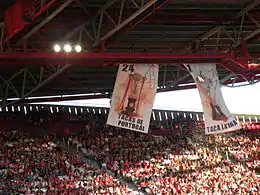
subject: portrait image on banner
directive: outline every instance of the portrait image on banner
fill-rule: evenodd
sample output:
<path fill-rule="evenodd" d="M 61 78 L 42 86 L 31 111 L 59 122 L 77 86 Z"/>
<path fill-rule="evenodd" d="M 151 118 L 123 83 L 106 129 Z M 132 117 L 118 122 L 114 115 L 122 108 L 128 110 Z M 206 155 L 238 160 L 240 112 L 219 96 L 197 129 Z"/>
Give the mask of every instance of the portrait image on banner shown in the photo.
<path fill-rule="evenodd" d="M 224 101 L 223 94 L 222 96 L 221 88 L 216 67 L 216 64 L 189 64 L 191 65 L 186 65 L 186 69 L 187 68 L 191 74 L 195 82 L 199 92 L 201 100 L 204 113 L 205 123 L 205 130 L 206 134 L 214 134 L 228 132 L 237 130 L 241 128 L 234 116 L 230 113 Z"/>
<path fill-rule="evenodd" d="M 158 77 L 158 64 L 144 64 L 140 65 L 126 64 L 121 64 L 119 67 L 111 101 L 109 115 L 108 114 L 107 124 L 118 127 L 128 129 L 145 133 L 147 133 L 149 128 L 150 120 L 152 109 L 154 102 L 157 89 Z"/>

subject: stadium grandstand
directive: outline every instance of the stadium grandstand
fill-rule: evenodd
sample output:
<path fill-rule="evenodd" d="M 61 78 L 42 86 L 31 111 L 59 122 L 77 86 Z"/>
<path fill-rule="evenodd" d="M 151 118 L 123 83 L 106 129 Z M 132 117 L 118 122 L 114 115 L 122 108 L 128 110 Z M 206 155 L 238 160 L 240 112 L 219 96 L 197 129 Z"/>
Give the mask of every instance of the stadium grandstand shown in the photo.
<path fill-rule="evenodd" d="M 0 0 L 0 7 L 0 161 L 0 195 L 36 195 L 40 194 L 53 195 L 172 195 L 176 194 L 185 195 L 258 195 L 260 190 L 260 115 L 253 114 L 230 114 L 223 99 L 220 86 L 237 87 L 257 84 L 260 80 L 260 0 L 87 0 Z M 184 90 L 198 88 L 204 112 L 152 109 L 156 93 Z M 111 98 L 110 108 L 53 104 L 57 102 L 87 100 Z"/>

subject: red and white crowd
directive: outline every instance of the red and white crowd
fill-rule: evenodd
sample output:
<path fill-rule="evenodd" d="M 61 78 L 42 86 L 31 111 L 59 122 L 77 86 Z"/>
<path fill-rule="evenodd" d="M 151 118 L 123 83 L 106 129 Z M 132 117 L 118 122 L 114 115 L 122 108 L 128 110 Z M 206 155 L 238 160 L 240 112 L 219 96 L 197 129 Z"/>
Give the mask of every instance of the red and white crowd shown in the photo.
<path fill-rule="evenodd" d="M 216 147 L 221 148 L 224 150 L 226 150 L 233 155 L 236 160 L 246 164 L 249 168 L 255 169 L 260 167 L 260 140 L 258 136 L 258 138 L 254 135 L 248 134 L 246 135 L 242 134 L 238 135 L 232 134 L 232 136 L 212 136 L 208 138 L 208 141 L 216 146 Z"/>
<path fill-rule="evenodd" d="M 212 148 L 204 142 L 199 142 L 191 137 L 174 137 L 170 130 L 168 136 L 154 135 L 152 130 L 148 135 L 104 125 L 104 116 L 96 115 L 84 117 L 84 129 L 80 129 L 73 135 L 67 135 L 63 139 L 71 148 L 75 147 L 79 153 L 70 152 L 59 146 L 58 142 L 53 142 L 54 138 L 50 136 L 39 136 L 33 137 L 18 131 L 0 131 L 0 152 L 1 158 L 0 162 L 1 180 L 0 189 L 7 194 L 86 194 L 92 195 L 101 194 L 139 194 L 117 178 L 122 177 L 137 186 L 147 194 L 156 195 L 170 195 L 174 194 L 193 195 L 243 195 L 247 194 L 258 195 L 260 190 L 260 179 L 255 170 L 259 167 L 259 138 L 255 136 L 251 137 L 247 135 L 206 137 L 206 142 L 216 147 Z M 102 168 L 98 169 L 82 161 L 81 155 L 98 161 Z M 235 157 L 239 162 L 234 162 L 227 158 L 226 152 Z M 107 169 L 115 173 L 115 178 L 110 175 Z"/>
<path fill-rule="evenodd" d="M 1 180 L 0 187 L 0 194 L 8 195 L 9 194 L 23 194 L 27 195 L 40 194 L 55 195 L 60 194 L 64 195 L 71 194 L 88 194 L 92 195 L 103 194 L 133 194 L 133 191 L 119 181 L 100 169 L 96 169 L 88 164 L 84 164 L 78 155 L 72 154 L 59 147 L 51 141 L 52 137 L 31 137 L 18 131 L 11 131 L 7 132 L 2 130 L 0 132 L 0 158 L 0 176 Z"/>
<path fill-rule="evenodd" d="M 88 139 L 93 136 L 90 129 L 86 131 L 80 137 L 81 142 L 85 149 L 86 154 L 91 154 L 97 159 L 105 164 L 109 169 L 118 172 L 130 181 L 141 187 L 149 194 L 210 194 L 258 194 L 260 179 L 253 170 L 248 169 L 240 164 L 234 164 L 227 159 L 225 153 L 221 154 L 218 150 L 211 150 L 206 146 L 199 143 L 195 143 L 189 139 L 189 143 L 179 139 L 174 142 L 170 142 L 164 137 L 141 134 L 129 131 L 124 131 L 109 127 L 104 128 L 100 126 L 101 131 L 95 131 L 94 139 Z M 251 143 L 256 147 L 256 143 Z"/>

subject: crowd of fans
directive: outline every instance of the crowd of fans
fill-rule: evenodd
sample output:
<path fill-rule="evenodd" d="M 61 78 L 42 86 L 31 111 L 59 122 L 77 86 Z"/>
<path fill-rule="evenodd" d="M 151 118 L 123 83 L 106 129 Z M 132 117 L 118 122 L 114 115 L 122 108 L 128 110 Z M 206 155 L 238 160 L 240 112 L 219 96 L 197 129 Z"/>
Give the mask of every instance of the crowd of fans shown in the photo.
<path fill-rule="evenodd" d="M 58 142 L 54 142 L 55 138 L 52 136 L 47 136 L 37 135 L 32 136 L 27 133 L 18 130 L 6 131 L 1 128 L 0 133 L 0 194 L 6 195 L 11 194 L 27 194 L 25 195 L 40 194 L 55 195 L 60 194 L 64 195 L 71 194 L 75 195 L 80 194 L 88 194 L 92 195 L 103 194 L 135 194 L 134 191 L 112 176 L 101 169 L 96 169 L 94 166 L 84 163 L 78 154 L 68 152 L 63 148 L 59 146 Z M 38 121 L 35 127 L 40 127 Z"/>
<path fill-rule="evenodd" d="M 241 195 L 248 194 L 258 194 L 260 190 L 260 179 L 256 171 L 259 166 L 259 137 L 245 134 L 217 136 L 205 136 L 205 142 L 196 140 L 192 135 L 201 131 L 203 124 L 193 122 L 174 122 L 174 130 L 181 129 L 179 134 L 175 135 L 172 129 L 161 135 L 151 130 L 148 134 L 144 134 L 112 127 L 105 124 L 105 116 L 94 114 L 80 117 L 69 117 L 74 120 L 71 127 L 79 123 L 84 124 L 75 132 L 70 128 L 66 128 L 66 134 L 58 142 L 55 137 L 49 135 L 32 137 L 20 131 L 1 131 L 0 138 L 0 156 L 1 183 L 0 190 L 9 194 L 16 192 L 27 194 L 96 194 L 134 194 L 142 193 L 158 195 L 185 194 L 189 195 L 206 194 L 210 195 L 235 194 Z M 52 124 L 53 117 L 48 116 L 49 120 L 42 118 L 33 120 L 37 127 L 46 129 L 50 126 L 59 127 Z M 99 162 L 100 169 L 95 169 L 92 165 L 84 163 L 80 155 Z M 133 190 L 125 183 L 131 183 L 139 187 L 139 192 Z M 58 146 L 64 144 L 70 148 L 75 148 L 76 153 Z M 230 161 L 231 154 L 237 161 Z M 110 174 L 108 170 L 112 171 L 116 175 Z M 123 182 L 120 177 L 124 178 L 127 182 Z"/>
<path fill-rule="evenodd" d="M 259 179 L 254 170 L 251 170 L 239 163 L 234 164 L 225 153 L 220 152 L 221 149 L 211 148 L 204 144 L 195 142 L 192 138 L 181 139 L 181 136 L 176 139 L 169 139 L 170 134 L 166 137 L 154 136 L 152 131 L 147 135 L 137 133 L 130 131 L 123 131 L 119 129 L 106 126 L 101 118 L 92 117 L 92 119 L 88 124 L 85 131 L 76 138 L 80 147 L 84 148 L 84 154 L 91 156 L 101 162 L 103 166 L 118 173 L 130 181 L 142 188 L 149 194 L 230 194 L 234 193 L 239 194 L 257 194 L 259 189 Z M 193 132 L 189 124 L 185 126 L 188 128 L 181 130 L 185 133 L 190 130 L 194 133 L 201 132 L 203 125 L 199 122 Z M 256 142 L 251 142 L 251 146 L 258 148 L 259 139 L 255 137 Z M 248 149 L 240 147 L 242 153 Z"/>
<path fill-rule="evenodd" d="M 212 136 L 207 138 L 209 143 L 213 144 L 218 148 L 219 148 L 228 152 L 238 161 L 245 164 L 248 167 L 252 169 L 256 169 L 260 167 L 260 141 L 259 137 L 246 133 L 248 134 L 237 134 L 233 133 L 229 136 Z"/>

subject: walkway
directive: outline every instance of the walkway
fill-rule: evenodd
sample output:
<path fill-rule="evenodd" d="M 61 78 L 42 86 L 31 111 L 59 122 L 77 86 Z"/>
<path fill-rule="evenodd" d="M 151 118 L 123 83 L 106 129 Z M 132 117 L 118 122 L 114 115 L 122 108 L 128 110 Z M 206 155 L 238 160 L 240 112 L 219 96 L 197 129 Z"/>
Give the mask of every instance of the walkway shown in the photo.
<path fill-rule="evenodd" d="M 98 162 L 85 156 L 80 152 L 77 152 L 76 148 L 70 145 L 69 147 L 65 146 L 63 146 L 64 149 L 71 153 L 79 155 L 81 159 L 83 162 L 96 168 L 97 169 L 101 168 L 100 167 Z M 120 182 L 127 186 L 129 188 L 139 193 L 138 195 L 149 195 L 133 183 L 129 182 L 123 178 L 121 177 L 117 177 L 116 179 L 114 172 L 113 172 L 109 170 L 106 172 L 115 179 Z"/>

